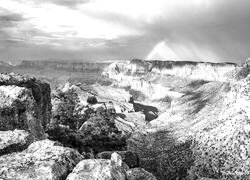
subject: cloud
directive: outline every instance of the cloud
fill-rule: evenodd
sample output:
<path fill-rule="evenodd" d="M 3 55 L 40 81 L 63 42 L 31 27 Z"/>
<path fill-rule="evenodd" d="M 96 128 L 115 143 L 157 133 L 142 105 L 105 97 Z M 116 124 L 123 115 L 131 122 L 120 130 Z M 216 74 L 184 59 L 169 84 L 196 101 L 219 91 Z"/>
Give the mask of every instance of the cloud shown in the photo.
<path fill-rule="evenodd" d="M 160 54 L 165 59 L 173 57 L 178 57 L 182 60 L 229 61 L 240 62 L 250 55 L 250 38 L 249 34 L 250 26 L 250 13 L 249 9 L 250 5 L 250 1 L 242 0 L 188 0 L 104 0 L 45 0 L 34 3 L 34 1 L 28 0 L 9 0 L 1 2 L 0 17 L 0 48 L 6 48 L 0 55 L 0 57 L 7 57 L 9 53 L 13 57 L 28 57 L 32 58 L 53 57 L 70 57 L 102 59 L 108 58 L 123 59 L 136 57 L 139 58 L 146 58 L 150 54 Z"/>
<path fill-rule="evenodd" d="M 79 5 L 91 2 L 91 0 L 45 0 L 41 3 L 47 2 L 48 3 L 52 3 L 57 5 L 64 6 L 71 8 L 75 8 Z"/>
<path fill-rule="evenodd" d="M 5 9 L 0 7 L 0 28 L 11 27 L 11 26 L 15 26 L 17 22 L 18 23 L 26 20 L 24 19 L 26 18 L 23 18 L 22 14 L 14 13 Z"/>

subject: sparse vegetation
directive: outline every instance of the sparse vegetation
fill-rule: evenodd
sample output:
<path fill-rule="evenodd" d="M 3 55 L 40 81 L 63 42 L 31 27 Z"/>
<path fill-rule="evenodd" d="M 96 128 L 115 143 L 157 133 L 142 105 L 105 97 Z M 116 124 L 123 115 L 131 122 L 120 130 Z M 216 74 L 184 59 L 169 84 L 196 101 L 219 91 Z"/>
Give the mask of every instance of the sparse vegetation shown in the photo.
<path fill-rule="evenodd" d="M 96 97 L 95 96 L 91 96 L 87 98 L 87 102 L 90 104 L 96 104 L 98 102 Z"/>
<path fill-rule="evenodd" d="M 63 125 L 68 126 L 72 129 L 77 129 L 79 125 L 83 123 L 85 120 L 85 118 L 80 116 L 75 111 L 77 106 L 80 101 L 78 96 L 74 89 L 69 89 L 68 91 L 64 92 L 58 89 L 56 93 L 52 94 L 52 98 L 56 99 L 57 102 L 58 100 L 56 110 L 55 110 L 52 115 L 53 117 L 53 121 L 51 121 L 55 124 L 59 124 Z"/>

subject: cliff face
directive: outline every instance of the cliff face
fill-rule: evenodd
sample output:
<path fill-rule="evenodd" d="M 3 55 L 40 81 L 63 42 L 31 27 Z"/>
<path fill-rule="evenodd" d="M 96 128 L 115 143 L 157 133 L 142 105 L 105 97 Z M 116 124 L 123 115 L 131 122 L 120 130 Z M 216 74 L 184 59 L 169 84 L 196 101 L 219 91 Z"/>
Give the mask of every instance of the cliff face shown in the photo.
<path fill-rule="evenodd" d="M 115 75 L 121 74 L 130 75 L 144 75 L 148 73 L 152 73 L 164 75 L 169 75 L 192 79 L 200 79 L 210 81 L 228 81 L 234 78 L 233 76 L 239 68 L 238 65 L 231 63 L 216 63 L 200 62 L 178 61 L 151 61 L 135 60 L 131 60 L 133 61 L 122 63 L 112 63 L 109 67 L 105 69 L 106 74 L 108 74 L 111 78 L 115 78 Z"/>
<path fill-rule="evenodd" d="M 50 86 L 46 83 L 44 83 L 34 78 L 26 77 L 20 75 L 14 74 L 0 74 L 0 103 L 1 101 L 0 110 L 0 130 L 4 131 L 9 130 L 20 129 L 29 130 L 37 139 L 43 138 L 44 134 L 44 130 L 49 123 L 51 115 L 51 107 L 50 90 Z"/>
<path fill-rule="evenodd" d="M 152 173 L 159 179 L 175 179 L 179 178 L 194 179 L 203 177 L 221 179 L 249 179 L 249 143 L 249 71 L 249 66 L 246 64 L 243 66 L 232 64 L 218 64 L 194 62 L 169 62 L 156 61 L 152 62 L 146 61 L 135 60 L 130 62 L 111 64 L 104 73 L 113 80 L 113 85 L 117 87 L 122 87 L 132 92 L 136 91 L 136 94 L 132 94 L 136 100 L 155 107 L 159 109 L 158 117 L 151 121 L 140 131 L 134 132 L 128 142 L 128 149 L 139 154 L 140 166 Z"/>

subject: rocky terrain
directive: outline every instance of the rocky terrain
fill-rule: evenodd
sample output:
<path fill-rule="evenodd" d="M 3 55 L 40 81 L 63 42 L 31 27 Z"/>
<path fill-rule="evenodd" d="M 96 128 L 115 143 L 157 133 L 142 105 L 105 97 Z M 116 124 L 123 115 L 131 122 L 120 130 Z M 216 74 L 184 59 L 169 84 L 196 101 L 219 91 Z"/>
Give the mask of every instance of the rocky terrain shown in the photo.
<path fill-rule="evenodd" d="M 139 167 L 139 160 L 137 154 L 126 150 L 126 141 L 132 132 L 146 124 L 145 119 L 143 114 L 134 112 L 132 104 L 128 103 L 130 97 L 129 93 L 124 90 L 119 90 L 112 87 L 73 85 L 67 84 L 51 92 L 49 84 L 43 82 L 34 78 L 11 73 L 12 74 L 0 74 L 0 99 L 1 103 L 0 130 L 0 179 L 49 179 L 53 180 L 70 179 L 129 179 L 131 180 L 144 178 L 149 179 L 156 179 L 152 174 Z M 132 112 L 127 116 L 124 114 Z M 138 121 L 134 117 L 139 117 Z"/>
<path fill-rule="evenodd" d="M 231 179 L 250 179 L 249 140 L 250 126 L 249 115 L 250 109 L 249 97 L 250 79 L 248 62 L 242 65 L 227 63 L 220 64 L 196 62 L 153 61 L 133 60 L 129 62 L 121 62 L 113 63 L 104 69 L 103 74 L 112 83 L 106 84 L 67 83 L 51 90 L 49 84 L 32 77 L 28 77 L 15 74 L 0 74 L 0 99 L 1 103 L 0 130 L 0 179 L 65 179 L 69 180 L 82 179 L 152 180 L 158 179 L 162 180 Z"/>

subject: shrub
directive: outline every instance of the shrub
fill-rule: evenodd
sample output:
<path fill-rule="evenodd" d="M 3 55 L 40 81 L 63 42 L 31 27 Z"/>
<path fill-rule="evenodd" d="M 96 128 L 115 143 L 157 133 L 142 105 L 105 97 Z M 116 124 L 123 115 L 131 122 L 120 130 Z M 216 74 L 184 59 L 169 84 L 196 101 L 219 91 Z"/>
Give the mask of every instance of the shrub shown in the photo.
<path fill-rule="evenodd" d="M 68 126 L 72 129 L 77 129 L 78 123 L 79 125 L 78 121 L 81 120 L 78 116 L 76 118 L 75 113 L 75 109 L 77 105 L 80 101 L 78 96 L 74 89 L 69 89 L 68 91 L 64 92 L 60 91 L 62 90 L 57 90 L 57 91 L 53 96 L 53 98 L 56 98 L 59 102 L 56 109 L 53 113 L 53 122 L 56 124 L 61 124 L 67 126 Z"/>
<path fill-rule="evenodd" d="M 81 137 L 82 140 L 86 149 L 93 149 L 94 153 L 98 153 L 104 151 L 124 150 L 126 145 L 126 138 L 117 128 L 114 121 L 113 116 L 109 116 L 106 114 L 92 114 L 92 115 L 81 128 L 78 132 Z"/>
<path fill-rule="evenodd" d="M 91 96 L 87 98 L 87 102 L 90 104 L 96 104 L 98 102 L 96 97 L 95 96 Z"/>

